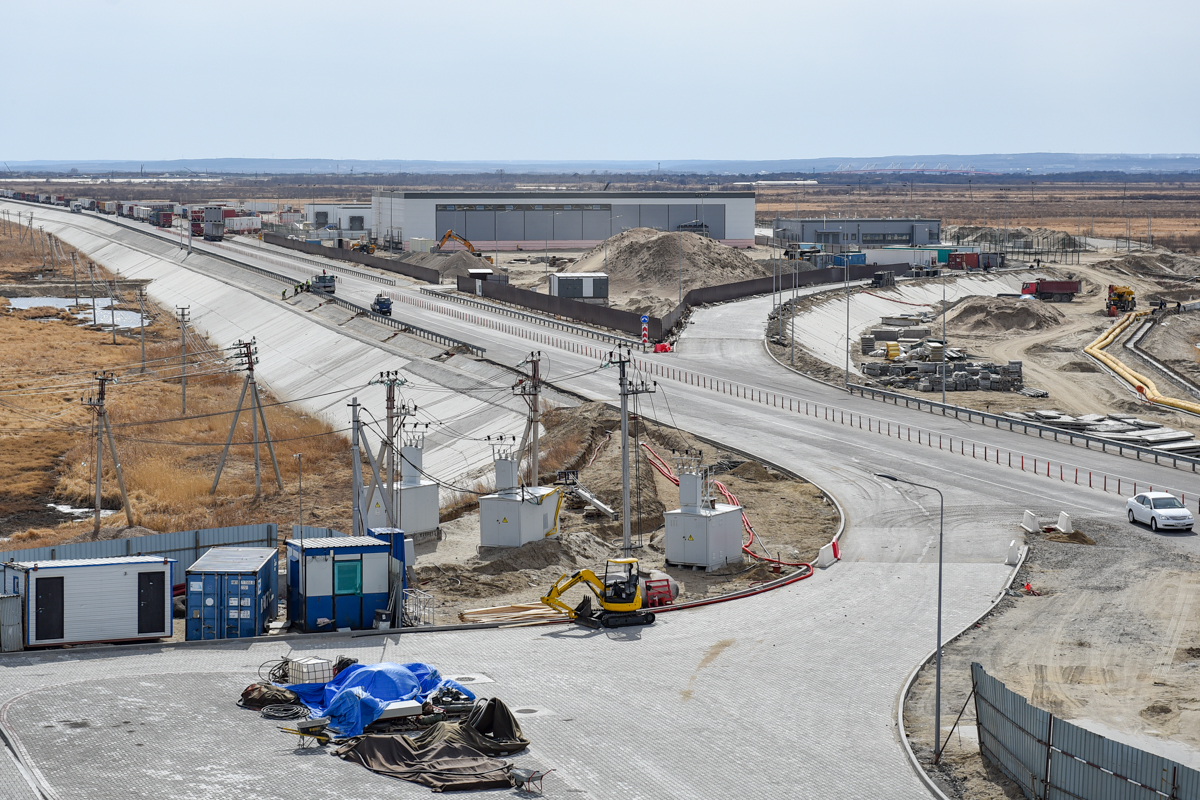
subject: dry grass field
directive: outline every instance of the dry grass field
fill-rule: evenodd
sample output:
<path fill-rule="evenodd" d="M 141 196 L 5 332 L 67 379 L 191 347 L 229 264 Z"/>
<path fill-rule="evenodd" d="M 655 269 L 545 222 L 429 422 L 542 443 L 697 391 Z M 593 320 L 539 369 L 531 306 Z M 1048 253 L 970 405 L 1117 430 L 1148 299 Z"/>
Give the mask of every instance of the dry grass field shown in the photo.
<path fill-rule="evenodd" d="M 145 372 L 137 333 L 116 335 L 73 318 L 69 313 L 46 307 L 14 312 L 8 300 L 0 297 L 0 348 L 11 355 L 0 367 L 0 549 L 40 546 L 92 535 L 92 519 L 55 510 L 50 504 L 89 508 L 94 500 L 94 415 L 80 400 L 96 393 L 95 371 L 111 371 L 117 380 L 108 388 L 107 406 L 136 524 L 157 532 L 258 522 L 290 523 L 298 518 L 296 453 L 303 453 L 305 523 L 347 529 L 350 512 L 349 449 L 344 438 L 323 422 L 279 404 L 260 387 L 285 489 L 277 490 L 267 451 L 263 446 L 263 493 L 255 499 L 252 448 L 247 445 L 232 448 L 216 495 L 209 494 L 219 454 L 228 432 L 243 377 L 221 352 L 189 330 L 187 416 L 181 416 L 180 345 L 178 325 L 168 310 L 147 307 L 152 320 L 146 327 Z M 33 280 L 42 272 L 40 256 L 31 246 L 0 234 L 0 283 L 17 284 Z M 120 509 L 120 495 L 110 459 L 105 453 L 102 508 Z M 105 517 L 102 536 L 119 536 L 126 523 L 123 513 Z M 243 411 L 234 443 L 251 441 L 250 416 Z"/>

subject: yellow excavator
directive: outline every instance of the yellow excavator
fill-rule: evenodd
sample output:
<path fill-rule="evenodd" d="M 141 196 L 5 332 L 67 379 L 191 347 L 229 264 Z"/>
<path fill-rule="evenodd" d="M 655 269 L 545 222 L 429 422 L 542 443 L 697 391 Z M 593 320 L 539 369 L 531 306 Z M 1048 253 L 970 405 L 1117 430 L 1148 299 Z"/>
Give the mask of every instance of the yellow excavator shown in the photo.
<path fill-rule="evenodd" d="M 439 251 L 450 239 L 456 241 L 465 247 L 471 253 L 476 256 L 481 257 L 490 263 L 494 263 L 493 258 L 479 253 L 471 242 L 467 239 L 457 234 L 452 230 L 447 230 L 439 242 L 438 247 Z"/>
<path fill-rule="evenodd" d="M 643 609 L 643 595 L 639 578 L 637 559 L 633 558 L 608 559 L 603 581 L 590 569 L 581 569 L 569 577 L 564 574 L 542 599 L 543 603 L 568 615 L 570 619 L 582 625 L 593 628 L 612 628 L 652 624 L 656 615 Z M 574 609 L 559 598 L 576 584 L 581 582 L 585 583 L 595 596 L 600 606 L 599 610 L 593 610 L 591 596 L 586 596 Z"/>

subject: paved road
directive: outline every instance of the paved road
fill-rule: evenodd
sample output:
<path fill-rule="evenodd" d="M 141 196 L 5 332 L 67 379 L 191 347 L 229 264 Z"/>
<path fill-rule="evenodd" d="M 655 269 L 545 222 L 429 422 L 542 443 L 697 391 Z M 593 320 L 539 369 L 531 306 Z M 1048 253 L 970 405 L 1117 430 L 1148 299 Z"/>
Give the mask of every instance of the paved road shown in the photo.
<path fill-rule="evenodd" d="M 641 411 L 802 473 L 836 496 L 847 515 L 843 563 L 793 587 L 757 599 L 663 618 L 663 624 L 625 638 L 527 630 L 404 638 L 390 660 L 427 659 L 447 671 L 484 671 L 497 677 L 496 693 L 514 702 L 551 708 L 555 714 L 529 720 L 536 757 L 558 768 L 561 785 L 598 797 L 779 796 L 923 797 L 925 791 L 903 759 L 894 733 L 892 707 L 905 674 L 932 648 L 933 569 L 938 557 L 936 494 L 874 477 L 880 471 L 938 485 L 946 494 L 947 629 L 953 630 L 982 612 L 1008 575 L 1002 562 L 1025 507 L 1049 517 L 1063 509 L 1083 518 L 1120 515 L 1122 498 L 842 423 L 769 406 L 659 377 L 659 392 L 643 401 Z M 697 311 L 679 352 L 656 361 L 801 400 L 976 442 L 1200 494 L 1200 481 L 1188 473 L 859 398 L 791 373 L 771 360 L 762 347 L 761 332 L 770 297 Z M 251 646 L 254 656 L 227 657 L 228 647 L 120 657 L 88 657 L 95 673 L 56 655 L 0 660 L 0 697 L 46 686 L 47 691 L 10 701 L 10 723 L 30 745 L 31 757 L 68 796 L 104 796 L 111 778 L 46 758 L 51 735 L 82 736 L 87 727 L 42 734 L 48 716 L 68 717 L 66 708 L 36 706 L 55 684 L 79 680 L 70 697 L 109 698 L 109 678 L 139 674 L 240 672 L 224 686 L 248 677 L 247 668 L 284 647 L 265 641 Z M 482 344 L 494 360 L 515 365 L 534 346 L 528 336 L 546 330 L 487 313 L 468 319 L 402 304 L 415 323 Z M 593 371 L 599 358 L 579 348 L 608 349 L 585 337 L 554 334 L 557 343 L 539 345 L 550 357 L 551 379 L 590 398 L 615 399 L 614 370 Z M 285 762 L 264 760 L 275 743 L 252 738 L 228 750 L 238 776 L 264 770 L 278 777 Z M 127 747 L 120 752 L 135 774 L 177 774 Z M 346 278 L 338 296 L 370 297 L 378 287 Z M 148 708 L 173 690 L 166 684 L 143 691 Z M 183 731 L 154 743 L 157 748 L 183 747 Z M 218 781 L 213 797 L 238 796 Z M 141 796 L 171 796 L 165 783 Z M 176 768 L 184 776 L 200 764 L 186 761 Z M 57 212 L 40 212 L 49 230 Z"/>

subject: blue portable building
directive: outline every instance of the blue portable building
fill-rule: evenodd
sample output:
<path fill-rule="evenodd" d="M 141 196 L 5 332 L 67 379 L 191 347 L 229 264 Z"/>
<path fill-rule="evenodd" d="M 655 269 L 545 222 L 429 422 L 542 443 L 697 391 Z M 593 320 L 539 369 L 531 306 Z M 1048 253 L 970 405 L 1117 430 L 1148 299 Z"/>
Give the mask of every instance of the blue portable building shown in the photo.
<path fill-rule="evenodd" d="M 407 590 L 407 567 L 415 564 L 415 545 L 412 537 L 407 537 L 402 529 L 385 527 L 368 529 L 369 535 L 374 538 L 388 542 L 390 550 L 390 563 L 391 585 L 398 586 L 402 590 Z"/>
<path fill-rule="evenodd" d="M 288 567 L 288 611 L 291 622 L 305 631 L 331 630 L 335 628 L 363 629 L 372 627 L 376 610 L 386 608 L 389 600 L 390 546 L 388 542 L 369 537 L 344 536 L 287 541 Z"/>
<path fill-rule="evenodd" d="M 262 634 L 268 622 L 276 616 L 278 595 L 278 552 L 275 548 L 259 547 L 214 547 L 186 570 L 186 639 L 190 641 L 252 637 Z"/>

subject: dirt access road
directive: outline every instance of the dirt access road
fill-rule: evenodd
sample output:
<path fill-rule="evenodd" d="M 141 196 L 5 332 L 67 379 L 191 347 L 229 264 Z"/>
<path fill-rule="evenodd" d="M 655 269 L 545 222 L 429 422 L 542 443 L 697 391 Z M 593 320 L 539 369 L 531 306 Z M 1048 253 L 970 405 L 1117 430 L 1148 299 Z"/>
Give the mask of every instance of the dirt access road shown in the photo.
<path fill-rule="evenodd" d="M 1194 609 L 1200 582 L 1200 557 L 1179 551 L 1181 534 L 1156 534 L 1118 519 L 1080 517 L 1074 528 L 1096 542 L 1091 545 L 1056 540 L 1040 533 L 1029 536 L 1030 554 L 1012 586 L 1019 589 L 1028 581 L 1040 596 L 1011 593 L 980 624 L 943 649 L 942 738 L 947 736 L 971 689 L 970 663 L 974 661 L 1038 707 L 1105 736 L 1194 766 L 1200 766 L 1200 628 Z M 980 758 L 973 701 L 968 706 L 939 766 L 932 773 L 950 797 L 990 800 L 1021 797 L 1018 788 Z M 934 667 L 924 667 L 905 706 L 905 725 L 918 758 L 929 768 L 933 725 Z M 1040 509 L 1044 519 L 1052 509 Z"/>

